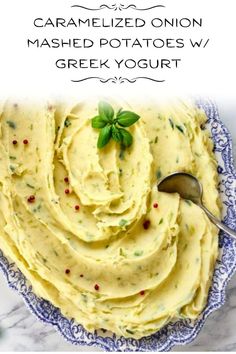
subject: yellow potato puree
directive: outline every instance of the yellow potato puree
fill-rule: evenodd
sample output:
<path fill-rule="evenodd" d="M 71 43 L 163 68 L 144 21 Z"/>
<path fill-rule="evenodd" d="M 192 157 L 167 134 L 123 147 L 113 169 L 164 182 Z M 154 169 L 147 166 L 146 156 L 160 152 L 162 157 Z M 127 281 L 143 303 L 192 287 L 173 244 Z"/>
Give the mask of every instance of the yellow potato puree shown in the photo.
<path fill-rule="evenodd" d="M 13 260 L 31 283 L 36 294 L 50 301 L 61 310 L 65 316 L 73 317 L 89 331 L 103 328 L 124 336 L 138 338 L 154 333 L 170 321 L 179 318 L 196 319 L 203 309 L 206 303 L 218 250 L 217 230 L 199 207 L 175 194 L 158 193 L 156 184 L 159 179 L 174 171 L 187 171 L 192 173 L 203 183 L 205 204 L 215 215 L 220 216 L 219 194 L 217 190 L 218 180 L 215 158 L 212 151 L 213 146 L 208 131 L 200 128 L 206 120 L 205 114 L 192 103 L 179 102 L 165 107 L 154 104 L 132 104 L 122 108 L 134 111 L 141 116 L 140 120 L 128 129 L 133 135 L 133 145 L 124 151 L 116 141 L 111 141 L 102 149 L 97 149 L 98 130 L 91 127 L 91 118 L 97 115 L 98 100 L 73 105 L 58 103 L 51 105 L 44 103 L 5 103 L 1 108 L 0 163 L 0 249 Z M 121 105 L 113 103 L 117 111 Z"/>

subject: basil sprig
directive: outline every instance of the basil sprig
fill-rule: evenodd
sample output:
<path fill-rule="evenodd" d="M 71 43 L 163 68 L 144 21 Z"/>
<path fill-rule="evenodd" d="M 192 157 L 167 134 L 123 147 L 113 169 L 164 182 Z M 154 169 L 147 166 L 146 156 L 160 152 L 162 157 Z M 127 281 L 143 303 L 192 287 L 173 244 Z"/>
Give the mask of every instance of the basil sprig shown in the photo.
<path fill-rule="evenodd" d="M 115 114 L 113 107 L 108 103 L 103 101 L 98 104 L 98 113 L 100 114 L 91 119 L 91 126 L 96 129 L 100 129 L 100 131 L 97 143 L 97 147 L 100 149 L 107 145 L 111 138 L 115 141 L 119 143 L 124 147 L 128 147 L 132 145 L 133 138 L 130 132 L 123 128 L 129 127 L 135 123 L 140 119 L 139 115 L 131 111 L 126 111 L 121 109 Z"/>

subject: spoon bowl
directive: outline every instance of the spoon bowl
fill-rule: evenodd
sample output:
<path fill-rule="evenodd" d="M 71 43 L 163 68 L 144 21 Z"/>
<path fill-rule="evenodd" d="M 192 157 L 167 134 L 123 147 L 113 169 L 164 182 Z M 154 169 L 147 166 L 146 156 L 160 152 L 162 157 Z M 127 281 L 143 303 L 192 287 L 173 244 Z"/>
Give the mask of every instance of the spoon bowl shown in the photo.
<path fill-rule="evenodd" d="M 162 192 L 171 193 L 178 193 L 181 198 L 189 200 L 198 205 L 207 215 L 210 220 L 221 230 L 227 233 L 232 237 L 236 238 L 236 232 L 225 225 L 219 220 L 203 205 L 202 200 L 203 190 L 202 185 L 196 177 L 189 173 L 181 172 L 175 172 L 165 177 L 159 181 L 157 185 L 158 191 Z"/>
<path fill-rule="evenodd" d="M 177 193 L 179 194 L 181 198 L 193 201 L 196 205 L 197 204 L 201 203 L 202 195 L 203 191 L 202 186 L 199 182 L 197 178 L 192 175 L 188 173 L 181 172 L 177 172 L 169 175 L 161 180 L 158 184 L 158 190 L 162 192 L 173 193 Z"/>

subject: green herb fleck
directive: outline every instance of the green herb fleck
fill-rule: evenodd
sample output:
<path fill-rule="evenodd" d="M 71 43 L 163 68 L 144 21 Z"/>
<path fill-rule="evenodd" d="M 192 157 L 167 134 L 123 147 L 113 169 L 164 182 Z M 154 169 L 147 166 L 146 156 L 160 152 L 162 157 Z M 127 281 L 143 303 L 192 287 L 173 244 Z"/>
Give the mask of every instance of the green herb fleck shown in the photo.
<path fill-rule="evenodd" d="M 136 251 L 133 253 L 135 254 L 133 255 L 138 257 L 143 255 L 143 251 L 141 250 L 137 251 Z"/>
<path fill-rule="evenodd" d="M 68 117 L 66 118 L 64 124 L 66 128 L 67 126 L 67 128 L 72 124 L 69 118 Z"/>
<path fill-rule="evenodd" d="M 121 249 L 120 247 L 119 251 L 119 255 L 123 257 L 126 257 L 126 255 L 122 247 Z"/>
<path fill-rule="evenodd" d="M 86 235 L 88 238 L 90 240 L 94 238 L 94 235 L 88 232 L 86 232 Z"/>
<path fill-rule="evenodd" d="M 178 125 L 175 125 L 178 130 L 183 134 L 184 134 L 184 130 L 182 126 Z"/>
<path fill-rule="evenodd" d="M 32 185 L 28 183 L 26 183 L 26 186 L 32 189 L 34 189 L 36 188 Z"/>
<path fill-rule="evenodd" d="M 125 147 L 123 146 L 122 145 L 120 151 L 119 156 L 120 160 L 125 160 L 125 155 L 124 157 L 125 151 Z"/>
<path fill-rule="evenodd" d="M 195 232 L 195 228 L 192 224 L 189 228 L 190 235 L 193 235 Z"/>
<path fill-rule="evenodd" d="M 162 304 L 161 303 L 158 307 L 159 312 L 160 311 L 164 311 L 165 310 L 165 306 Z"/>
<path fill-rule="evenodd" d="M 186 250 L 188 246 L 188 244 L 186 243 L 183 248 L 183 250 Z"/>
<path fill-rule="evenodd" d="M 154 140 L 155 145 L 157 143 L 159 138 L 158 137 L 157 135 Z"/>
<path fill-rule="evenodd" d="M 16 160 L 16 157 L 14 156 L 10 156 L 8 157 L 12 160 Z"/>
<path fill-rule="evenodd" d="M 174 131 L 174 124 L 171 118 L 169 118 L 169 122 L 171 126 L 171 127 Z"/>
<path fill-rule="evenodd" d="M 156 173 L 157 180 L 158 178 L 159 180 L 162 176 L 162 173 L 160 169 L 161 168 L 159 168 Z"/>
<path fill-rule="evenodd" d="M 40 211 L 40 210 L 42 206 L 40 203 L 38 206 L 33 209 L 33 212 L 36 212 Z"/>
<path fill-rule="evenodd" d="M 6 121 L 6 122 L 10 128 L 15 129 L 16 129 L 16 123 L 10 120 Z"/>
<path fill-rule="evenodd" d="M 127 329 L 126 328 L 126 332 L 133 335 L 135 332 L 131 330 Z"/>
<path fill-rule="evenodd" d="M 124 219 L 121 219 L 119 222 L 119 226 L 123 227 L 124 226 L 128 223 L 128 221 Z"/>
<path fill-rule="evenodd" d="M 86 304 L 87 300 L 87 295 L 83 294 L 81 294 L 83 302 L 85 302 Z"/>
<path fill-rule="evenodd" d="M 163 218 L 161 218 L 159 222 L 159 224 L 160 226 L 163 222 Z"/>

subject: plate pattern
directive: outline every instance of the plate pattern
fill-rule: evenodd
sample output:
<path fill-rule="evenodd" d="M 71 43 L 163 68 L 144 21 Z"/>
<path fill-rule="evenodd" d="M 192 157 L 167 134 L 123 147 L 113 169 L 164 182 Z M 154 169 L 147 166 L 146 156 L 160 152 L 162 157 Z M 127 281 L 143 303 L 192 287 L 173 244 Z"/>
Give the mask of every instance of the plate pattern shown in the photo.
<path fill-rule="evenodd" d="M 94 333 L 90 333 L 72 319 L 65 318 L 60 311 L 49 302 L 37 297 L 33 292 L 32 287 L 21 272 L 17 269 L 16 265 L 8 260 L 0 249 L 0 268 L 5 276 L 9 286 L 18 292 L 23 298 L 29 309 L 43 322 L 53 325 L 66 340 L 76 345 L 83 345 L 99 347 L 107 351 L 168 351 L 175 345 L 181 345 L 189 343 L 195 338 L 203 326 L 208 316 L 215 310 L 222 306 L 225 301 L 225 296 L 226 286 L 236 269 L 236 242 L 227 235 L 221 231 L 219 244 L 220 250 L 214 274 L 212 286 L 209 295 L 207 305 L 201 315 L 196 321 L 186 320 L 180 320 L 174 323 L 170 323 L 161 330 L 155 334 L 138 340 L 121 337 L 106 332 L 98 331 Z M 221 121 L 216 106 L 210 101 L 203 101 L 198 100 L 197 104 L 206 112 L 208 118 L 207 127 L 211 132 L 214 143 L 214 148 L 218 162 L 218 172 L 220 176 L 220 192 L 222 197 L 224 210 L 224 222 L 230 227 L 236 230 L 236 172 L 233 165 L 232 146 L 232 141 L 228 131 Z"/>

